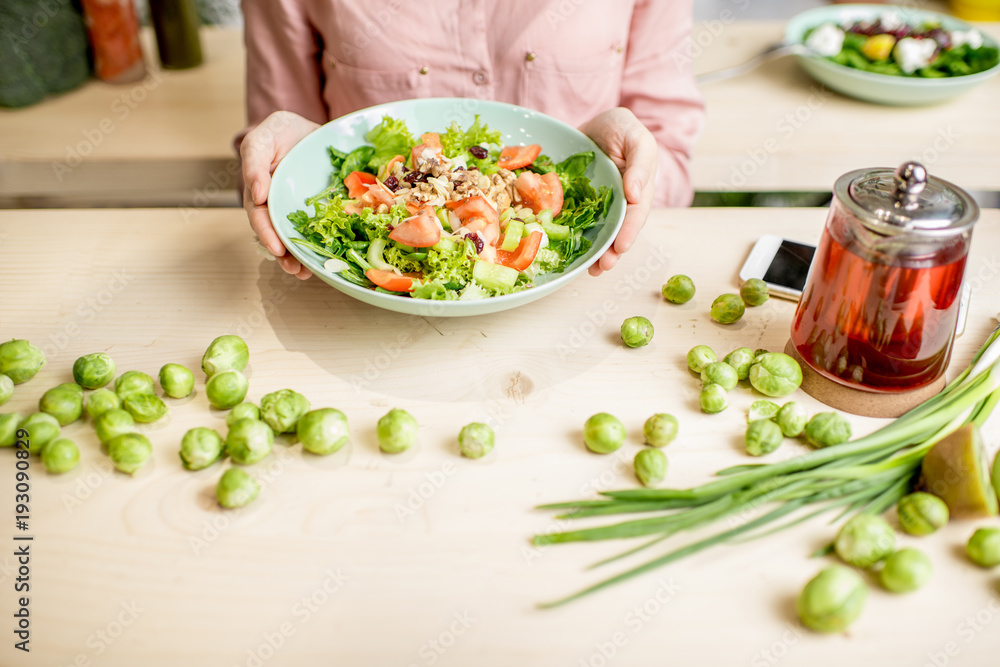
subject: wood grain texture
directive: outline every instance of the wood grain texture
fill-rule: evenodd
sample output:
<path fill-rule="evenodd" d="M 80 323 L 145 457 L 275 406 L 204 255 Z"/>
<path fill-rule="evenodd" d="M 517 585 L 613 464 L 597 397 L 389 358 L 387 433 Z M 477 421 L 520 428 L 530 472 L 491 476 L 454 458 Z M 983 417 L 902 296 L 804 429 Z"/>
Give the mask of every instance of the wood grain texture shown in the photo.
<path fill-rule="evenodd" d="M 281 440 L 268 460 L 247 469 L 265 482 L 259 500 L 241 512 L 224 512 L 214 503 L 213 488 L 226 463 L 193 473 L 182 469 L 177 454 L 182 433 L 199 424 L 224 430 L 224 414 L 208 408 L 200 369 L 194 397 L 170 401 L 169 417 L 144 429 L 154 444 L 154 459 L 133 477 L 112 472 L 88 422 L 64 429 L 79 444 L 83 458 L 76 471 L 57 478 L 32 461 L 31 655 L 15 652 L 10 633 L 0 647 L 0 665 L 206 666 L 423 665 L 785 665 L 836 666 L 855 663 L 918 666 L 955 644 L 950 666 L 979 667 L 993 662 L 1000 645 L 997 575 L 968 565 L 960 549 L 978 522 L 955 523 L 931 538 L 899 540 L 926 550 L 936 569 L 928 588 L 903 600 L 873 588 L 866 611 L 847 636 L 815 636 L 798 627 L 791 602 L 824 562 L 807 557 L 834 534 L 821 520 L 749 545 L 714 550 L 558 610 L 536 611 L 534 603 L 569 593 L 603 574 L 585 567 L 628 546 L 604 543 L 532 548 L 528 538 L 562 525 L 533 505 L 594 495 L 596 489 L 633 487 L 631 464 L 646 417 L 668 411 L 680 418 L 680 438 L 666 450 L 672 464 L 665 484 L 682 487 L 704 482 L 719 468 L 747 461 L 741 447 L 746 409 L 755 397 L 744 388 L 730 393 L 731 408 L 715 416 L 697 409 L 698 380 L 685 369 L 684 353 L 695 344 L 706 343 L 723 353 L 738 346 L 782 349 L 794 306 L 773 298 L 732 326 L 715 325 L 706 312 L 716 294 L 737 289 L 736 274 L 758 233 L 768 232 L 815 242 L 825 217 L 820 209 L 655 211 L 637 246 L 614 271 L 598 279 L 583 276 L 550 297 L 507 313 L 467 319 L 425 319 L 385 312 L 352 300 L 315 279 L 299 283 L 256 255 L 242 211 L 203 211 L 186 225 L 179 210 L 25 211 L 0 213 L 0 266 L 4 266 L 0 338 L 28 338 L 48 351 L 49 363 L 32 382 L 19 386 L 4 410 L 32 411 L 44 389 L 70 379 L 71 363 L 82 354 L 105 349 L 123 370 L 157 371 L 167 361 L 198 369 L 203 350 L 215 335 L 239 332 L 250 344 L 250 399 L 286 386 L 304 393 L 314 405 L 339 407 L 350 419 L 353 442 L 331 458 L 304 455 L 300 446 Z M 975 232 L 968 272 L 975 282 L 968 328 L 956 347 L 952 368 L 962 367 L 996 323 L 1000 212 L 986 211 Z M 374 436 L 375 421 L 393 405 L 409 410 L 420 422 L 420 446 L 398 457 L 379 453 Z M 586 417 L 601 410 L 620 416 L 631 436 L 620 452 L 602 457 L 586 452 L 579 433 Z M 478 462 L 458 457 L 455 436 L 470 421 L 489 421 L 498 433 L 495 451 Z M 0 531 L 0 614 L 10 620 L 15 605 L 12 524 Z M 657 333 L 646 348 L 627 349 L 617 340 L 620 322 L 634 313 L 651 318 Z M 693 276 L 699 293 L 685 306 L 668 305 L 658 294 L 662 281 L 679 271 Z M 0 451 L 0 514 L 12 522 L 14 455 Z M 1000 443 L 1000 420 L 993 418 L 984 434 L 992 449 Z M 883 421 L 851 417 L 856 434 L 866 433 Z M 772 458 L 792 457 L 803 448 L 790 440 Z M 801 392 L 795 395 L 814 413 L 823 406 Z"/>

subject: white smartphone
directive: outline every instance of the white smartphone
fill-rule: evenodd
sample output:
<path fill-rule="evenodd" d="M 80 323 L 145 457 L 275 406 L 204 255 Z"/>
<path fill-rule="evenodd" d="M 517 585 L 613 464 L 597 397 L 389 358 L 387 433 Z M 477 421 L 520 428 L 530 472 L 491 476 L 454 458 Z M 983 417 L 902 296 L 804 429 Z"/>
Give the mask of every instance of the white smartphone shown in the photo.
<path fill-rule="evenodd" d="M 816 250 L 815 246 L 787 239 L 774 235 L 765 235 L 760 237 L 753 247 L 747 260 L 740 272 L 739 277 L 742 283 L 753 278 L 763 279 L 768 286 L 770 295 L 798 302 L 807 279 L 812 260 Z M 965 328 L 971 291 L 967 281 L 962 287 L 956 326 L 956 337 L 962 336 Z"/>
<path fill-rule="evenodd" d="M 795 301 L 799 300 L 807 278 L 811 262 L 816 249 L 814 246 L 772 235 L 764 235 L 757 240 L 740 272 L 739 277 L 742 283 L 754 278 L 762 279 L 768 286 L 770 295 Z"/>

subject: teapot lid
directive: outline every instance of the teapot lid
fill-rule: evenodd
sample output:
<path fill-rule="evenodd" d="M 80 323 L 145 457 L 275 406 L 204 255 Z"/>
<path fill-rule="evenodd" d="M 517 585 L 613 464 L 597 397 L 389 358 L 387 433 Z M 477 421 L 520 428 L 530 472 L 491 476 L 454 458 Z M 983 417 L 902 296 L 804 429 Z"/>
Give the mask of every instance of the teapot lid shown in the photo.
<path fill-rule="evenodd" d="M 974 224 L 979 215 L 979 207 L 967 192 L 947 181 L 929 175 L 924 167 L 916 162 L 907 162 L 894 171 L 888 168 L 863 169 L 846 173 L 837 180 L 834 191 L 836 197 L 869 229 L 883 235 L 894 235 L 905 233 L 939 236 L 950 236 L 966 230 Z"/>

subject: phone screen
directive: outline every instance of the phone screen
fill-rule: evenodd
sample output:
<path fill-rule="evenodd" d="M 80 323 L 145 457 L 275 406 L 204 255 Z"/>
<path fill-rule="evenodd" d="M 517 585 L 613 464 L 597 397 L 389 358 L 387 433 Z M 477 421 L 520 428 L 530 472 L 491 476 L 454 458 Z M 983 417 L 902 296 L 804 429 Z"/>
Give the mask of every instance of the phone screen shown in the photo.
<path fill-rule="evenodd" d="M 765 282 L 788 287 L 801 292 L 805 286 L 810 266 L 815 250 L 812 246 L 783 239 L 763 277 Z"/>

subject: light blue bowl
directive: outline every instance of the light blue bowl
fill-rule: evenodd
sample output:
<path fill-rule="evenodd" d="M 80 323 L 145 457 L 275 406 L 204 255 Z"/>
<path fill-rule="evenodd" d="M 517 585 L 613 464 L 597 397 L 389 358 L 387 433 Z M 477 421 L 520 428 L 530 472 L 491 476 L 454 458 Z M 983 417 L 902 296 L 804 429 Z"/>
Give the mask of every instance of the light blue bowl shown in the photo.
<path fill-rule="evenodd" d="M 511 104 L 460 98 L 428 98 L 389 103 L 358 111 L 325 124 L 293 147 L 274 171 L 268 198 L 268 209 L 273 226 L 285 247 L 316 276 L 342 292 L 369 304 L 401 313 L 439 317 L 479 315 L 502 311 L 532 302 L 557 290 L 585 271 L 610 247 L 622 224 L 625 212 L 625 199 L 619 170 L 593 141 L 576 129 L 547 115 Z M 544 153 L 556 161 L 582 151 L 595 151 L 596 158 L 588 173 L 595 187 L 611 186 L 613 199 L 607 218 L 585 234 L 593 243 L 591 249 L 561 272 L 539 276 L 532 288 L 512 294 L 471 301 L 431 301 L 381 293 L 355 285 L 323 268 L 324 259 L 290 241 L 301 236 L 287 219 L 288 214 L 305 208 L 304 200 L 328 188 L 332 170 L 327 149 L 329 145 L 346 152 L 366 142 L 364 135 L 386 115 L 404 120 L 413 134 L 444 132 L 453 120 L 467 128 L 478 114 L 491 129 L 499 130 L 505 145 L 540 144 Z"/>
<path fill-rule="evenodd" d="M 803 69 L 817 81 L 845 95 L 880 104 L 898 106 L 911 106 L 935 104 L 948 100 L 986 82 L 1000 71 L 1000 65 L 983 72 L 965 76 L 931 79 L 895 76 L 866 72 L 838 64 L 816 55 L 798 55 L 798 60 Z M 906 24 L 916 24 L 931 21 L 940 23 L 945 30 L 968 30 L 974 27 L 958 19 L 933 12 L 889 5 L 872 5 L 859 4 L 825 6 L 803 12 L 792 18 L 786 26 L 785 41 L 791 44 L 803 44 L 805 32 L 828 22 L 840 25 L 857 21 L 871 21 L 883 14 L 895 11 Z M 996 47 L 998 43 L 981 31 L 985 45 Z"/>

